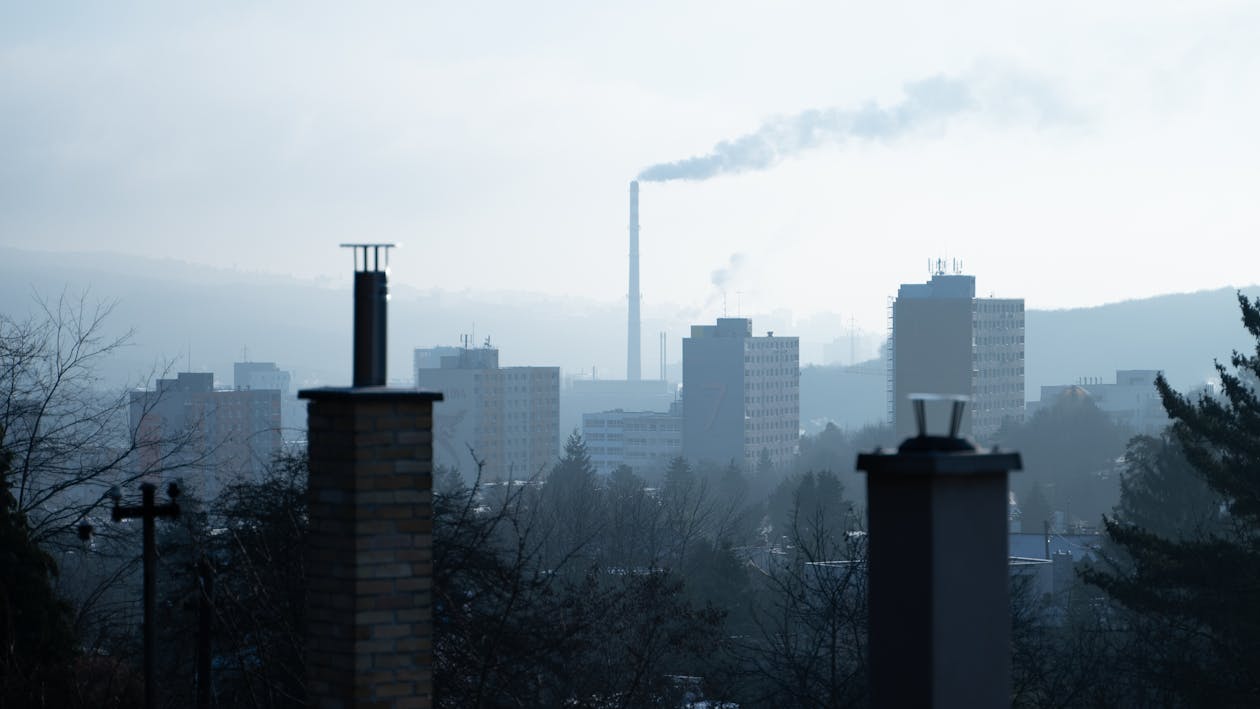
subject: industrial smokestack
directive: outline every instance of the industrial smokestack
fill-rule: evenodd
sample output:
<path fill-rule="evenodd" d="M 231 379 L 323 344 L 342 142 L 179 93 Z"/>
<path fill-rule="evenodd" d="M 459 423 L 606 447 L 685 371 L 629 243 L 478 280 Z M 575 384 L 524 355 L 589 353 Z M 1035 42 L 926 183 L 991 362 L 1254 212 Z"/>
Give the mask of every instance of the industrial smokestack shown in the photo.
<path fill-rule="evenodd" d="M 639 267 L 639 233 L 638 200 L 639 186 L 637 181 L 630 181 L 629 260 L 629 293 L 627 355 L 627 381 L 637 381 L 641 379 L 640 312 Z"/>
<path fill-rule="evenodd" d="M 353 387 L 384 386 L 386 382 L 387 307 L 388 293 L 387 279 L 389 250 L 396 244 L 374 243 L 370 244 L 340 244 L 344 248 L 353 248 L 355 266 L 354 297 Z"/>

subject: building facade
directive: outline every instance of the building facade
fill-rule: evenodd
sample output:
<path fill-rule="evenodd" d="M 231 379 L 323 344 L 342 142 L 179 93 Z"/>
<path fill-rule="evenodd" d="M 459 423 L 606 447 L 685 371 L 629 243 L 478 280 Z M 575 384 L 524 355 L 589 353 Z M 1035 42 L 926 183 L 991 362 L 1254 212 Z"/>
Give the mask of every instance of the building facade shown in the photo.
<path fill-rule="evenodd" d="M 561 430 L 566 432 L 582 426 L 584 414 L 620 409 L 626 411 L 666 411 L 676 402 L 678 394 L 676 383 L 667 381 L 641 379 L 636 381 L 570 378 L 561 388 Z"/>
<path fill-rule="evenodd" d="M 674 404 L 669 412 L 650 412 L 615 410 L 584 414 L 582 418 L 582 435 L 593 464 L 600 474 L 608 474 L 621 465 L 626 465 L 642 477 L 663 471 L 672 459 L 682 454 L 682 407 Z"/>
<path fill-rule="evenodd" d="M 130 392 L 130 424 L 138 440 L 138 471 L 182 479 L 183 483 L 205 499 L 215 497 L 224 485 L 240 480 L 259 480 L 282 447 L 280 391 L 274 389 L 254 390 L 215 389 L 213 373 L 178 373 L 175 379 L 158 379 L 155 389 Z"/>
<path fill-rule="evenodd" d="M 1114 382 L 1104 382 L 1099 379 L 1084 378 L 1076 384 L 1045 386 L 1040 387 L 1040 400 L 1028 403 L 1027 415 L 1031 417 L 1039 410 L 1050 407 L 1069 390 L 1078 389 L 1087 393 L 1095 405 L 1110 416 L 1117 424 L 1126 427 L 1134 434 L 1158 435 L 1170 422 L 1154 383 L 1161 370 L 1116 370 Z"/>
<path fill-rule="evenodd" d="M 306 427 L 306 402 L 298 398 L 291 388 L 292 377 L 290 371 L 282 370 L 273 362 L 236 362 L 233 367 L 233 387 L 237 390 L 252 391 L 275 390 L 280 392 L 282 438 L 287 441 L 303 439 Z"/>
<path fill-rule="evenodd" d="M 557 460 L 559 448 L 559 367 L 499 367 L 499 350 L 489 347 L 475 347 L 416 349 L 416 387 L 443 392 L 444 400 L 434 406 L 434 452 L 436 465 L 461 471 L 467 481 L 476 475 L 478 461 L 482 464 L 481 475 L 484 480 L 521 479 L 545 471 Z"/>
<path fill-rule="evenodd" d="M 902 284 L 892 307 L 892 330 L 889 344 L 890 416 L 899 439 L 916 434 L 917 428 L 908 396 L 915 393 L 964 395 L 970 398 L 961 432 L 986 443 L 1006 421 L 1020 422 L 1024 415 L 1024 303 L 1022 299 L 975 298 L 975 277 L 937 272 L 927 284 Z"/>
<path fill-rule="evenodd" d="M 694 462 L 707 461 L 723 465 L 733 462 L 747 470 L 755 470 L 764 453 L 775 467 L 791 463 L 798 450 L 800 431 L 799 404 L 799 340 L 795 337 L 775 337 L 771 331 L 762 337 L 753 337 L 751 320 L 743 318 L 719 318 L 715 325 L 692 325 L 691 336 L 683 340 L 683 455 Z"/>

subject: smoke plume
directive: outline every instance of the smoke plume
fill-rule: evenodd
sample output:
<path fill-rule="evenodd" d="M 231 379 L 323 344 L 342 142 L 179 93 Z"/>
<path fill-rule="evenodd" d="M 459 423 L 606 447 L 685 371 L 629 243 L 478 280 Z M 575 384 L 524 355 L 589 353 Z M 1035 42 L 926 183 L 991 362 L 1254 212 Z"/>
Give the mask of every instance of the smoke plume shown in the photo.
<path fill-rule="evenodd" d="M 745 256 L 741 253 L 735 253 L 730 255 L 729 260 L 727 265 L 712 272 L 711 279 L 712 284 L 719 289 L 726 289 L 739 275 L 745 263 Z"/>
<path fill-rule="evenodd" d="M 891 140 L 929 124 L 944 122 L 965 113 L 984 112 L 1040 122 L 1063 117 L 1064 113 L 1048 84 L 1042 80 L 1013 73 L 974 72 L 965 79 L 938 75 L 904 85 L 904 100 L 891 106 L 882 107 L 872 102 L 858 109 L 813 109 L 791 116 L 776 117 L 765 122 L 754 132 L 719 143 L 708 153 L 673 162 L 660 163 L 646 168 L 637 176 L 640 181 L 704 180 L 720 175 L 769 169 L 783 159 L 823 145 L 842 143 L 848 139 Z"/>

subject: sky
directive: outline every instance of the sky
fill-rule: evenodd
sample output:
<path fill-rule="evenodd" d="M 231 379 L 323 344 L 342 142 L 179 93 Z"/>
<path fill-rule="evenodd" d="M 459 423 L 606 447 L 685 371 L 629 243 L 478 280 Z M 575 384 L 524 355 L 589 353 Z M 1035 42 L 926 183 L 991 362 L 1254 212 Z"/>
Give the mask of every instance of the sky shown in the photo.
<path fill-rule="evenodd" d="M 633 3 L 9 3 L 0 8 L 0 246 L 56 251 L 110 251 L 344 283 L 351 265 L 340 241 L 399 242 L 390 278 L 423 290 L 561 294 L 611 303 L 625 302 L 628 181 L 641 175 L 641 248 L 644 309 L 710 313 L 759 312 L 785 311 L 802 320 L 828 312 L 880 332 L 898 283 L 925 281 L 931 259 L 960 260 L 982 294 L 1025 298 L 1030 309 L 1080 307 L 1158 294 L 1255 283 L 1260 251 L 1260 91 L 1260 4 L 1234 2 L 868 3 L 642 1 Z"/>

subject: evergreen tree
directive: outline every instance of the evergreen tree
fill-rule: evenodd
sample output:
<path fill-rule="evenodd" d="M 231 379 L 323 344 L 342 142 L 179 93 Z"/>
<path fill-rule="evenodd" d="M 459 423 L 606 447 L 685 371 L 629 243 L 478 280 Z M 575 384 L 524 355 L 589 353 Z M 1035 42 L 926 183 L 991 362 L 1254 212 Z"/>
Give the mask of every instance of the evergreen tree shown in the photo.
<path fill-rule="evenodd" d="M 1046 522 L 1052 521 L 1053 511 L 1044 491 L 1044 485 L 1034 482 L 1030 486 L 1020 510 L 1021 514 L 1021 530 L 1026 533 L 1040 533 L 1044 531 Z"/>
<path fill-rule="evenodd" d="M 1195 539 L 1222 532 L 1221 525 L 1225 521 L 1221 513 L 1223 499 L 1212 490 L 1190 465 L 1177 441 L 1167 436 L 1158 438 L 1139 436 L 1130 441 L 1125 458 L 1125 472 L 1121 480 L 1121 500 L 1114 513 L 1116 520 L 1169 539 Z"/>
<path fill-rule="evenodd" d="M 34 542 L 26 517 L 12 492 L 10 480 L 11 453 L 0 444 L 0 706 L 63 706 L 68 700 L 64 689 L 76 652 L 70 607 L 54 593 L 52 580 L 58 571 L 52 557 Z M 0 442 L 5 441 L 4 429 L 0 427 Z"/>
<path fill-rule="evenodd" d="M 1117 459 L 1122 456 L 1131 433 L 1098 408 L 1085 390 L 1074 387 L 1064 392 L 1051 404 L 1023 423 L 1004 426 L 997 440 L 1003 449 L 1020 451 L 1025 471 L 1023 478 L 1027 484 L 1041 484 L 1052 509 L 1064 511 L 1066 525 L 1078 521 L 1093 525 L 1118 502 L 1119 494 L 1117 476 L 1111 474 Z M 1031 529 L 1025 516 L 1024 532 L 1040 532 L 1041 519 L 1033 520 L 1038 529 Z"/>
<path fill-rule="evenodd" d="M 1222 501 L 1221 520 L 1199 525 L 1193 516 L 1176 529 L 1174 516 L 1147 516 L 1151 507 L 1137 504 L 1145 498 L 1166 507 L 1185 509 L 1187 500 L 1172 501 L 1174 492 L 1167 488 L 1167 460 L 1153 467 L 1155 485 L 1130 486 L 1129 508 L 1104 521 L 1108 536 L 1123 556 L 1106 567 L 1086 572 L 1086 579 L 1100 586 L 1137 617 L 1132 627 L 1143 634 L 1152 662 L 1140 669 L 1160 700 L 1207 706 L 1254 706 L 1260 703 L 1260 626 L 1260 400 L 1249 382 L 1260 373 L 1260 299 L 1253 303 L 1238 294 L 1244 326 L 1257 343 L 1255 354 L 1232 354 L 1233 373 L 1218 361 L 1216 366 L 1221 382 L 1221 395 L 1184 396 L 1173 390 L 1161 375 L 1156 384 L 1171 421 L 1170 433 L 1189 465 L 1210 491 Z M 1148 460 L 1160 461 L 1157 448 Z"/>
<path fill-rule="evenodd" d="M 610 474 L 605 493 L 607 522 L 604 537 L 604 566 L 621 570 L 630 570 L 653 567 L 659 559 L 662 533 L 659 504 L 648 494 L 646 482 L 634 473 L 630 466 L 620 465 Z"/>
<path fill-rule="evenodd" d="M 542 502 L 550 527 L 549 560 L 555 564 L 561 564 L 570 559 L 588 559 L 596 553 L 595 545 L 597 528 L 602 520 L 601 503 L 596 473 L 585 444 L 579 432 L 575 429 L 566 441 L 563 455 L 552 469 L 546 481 Z"/>

